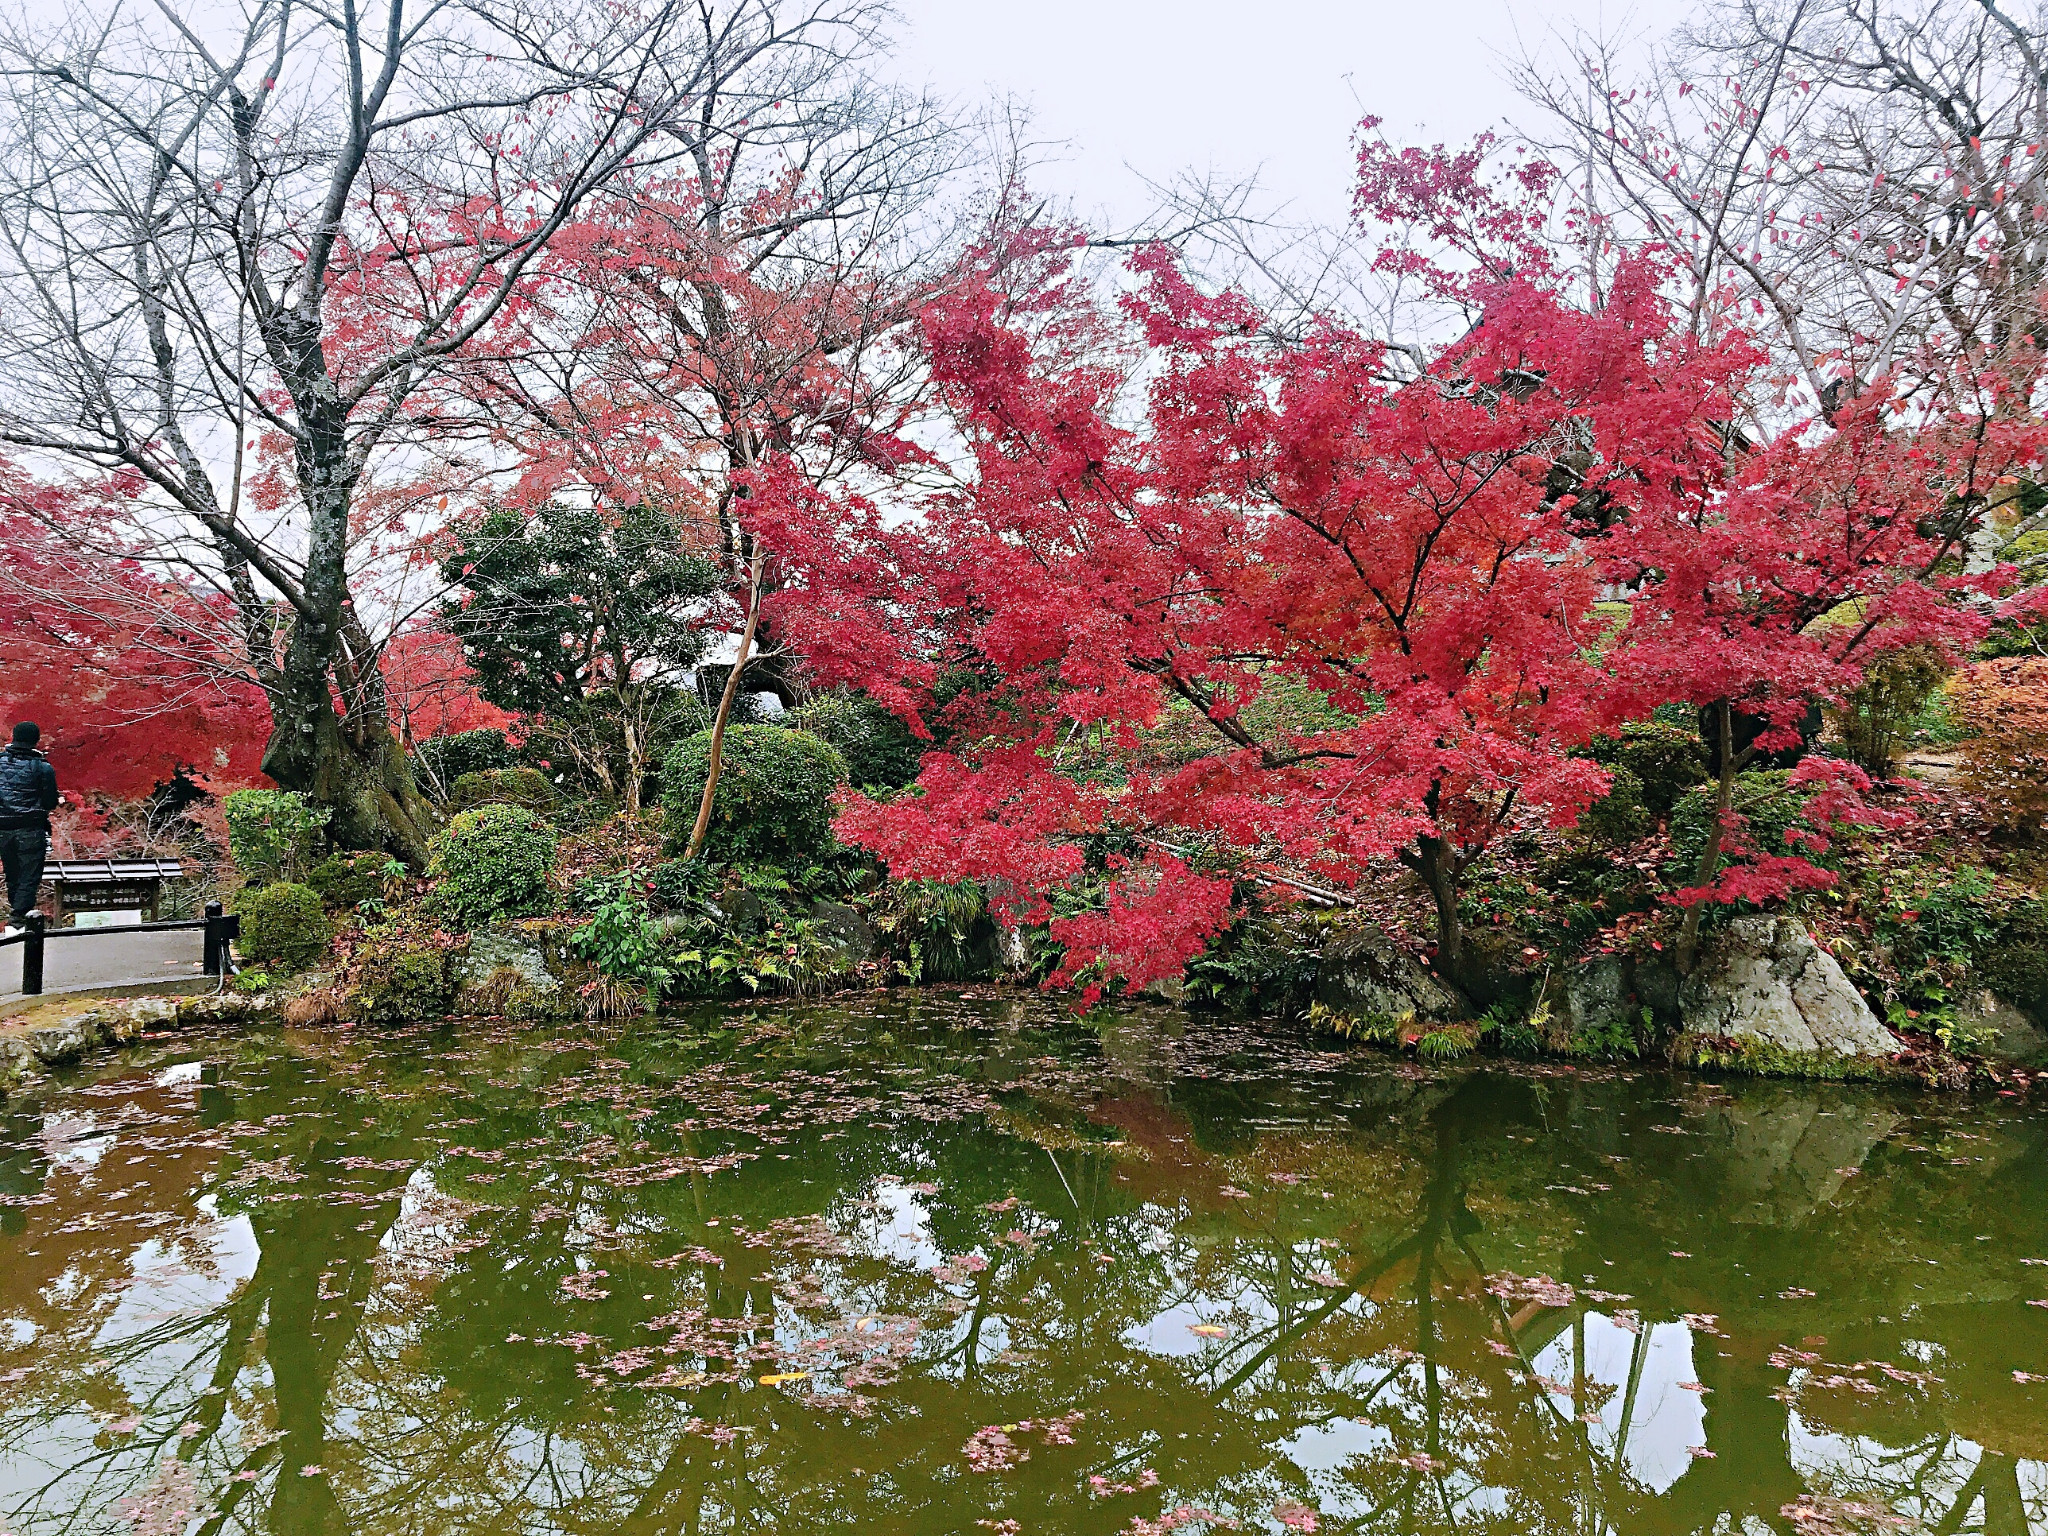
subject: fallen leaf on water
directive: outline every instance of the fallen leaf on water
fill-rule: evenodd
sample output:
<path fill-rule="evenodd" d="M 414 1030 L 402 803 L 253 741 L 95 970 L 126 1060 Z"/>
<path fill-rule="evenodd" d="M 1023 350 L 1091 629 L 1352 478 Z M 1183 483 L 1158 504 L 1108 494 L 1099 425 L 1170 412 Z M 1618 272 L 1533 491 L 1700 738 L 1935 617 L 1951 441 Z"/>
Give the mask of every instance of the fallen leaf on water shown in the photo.
<path fill-rule="evenodd" d="M 801 1380 L 807 1378 L 811 1373 L 807 1370 L 766 1375 L 758 1378 L 759 1384 L 764 1385 L 776 1385 L 787 1382 Z"/>

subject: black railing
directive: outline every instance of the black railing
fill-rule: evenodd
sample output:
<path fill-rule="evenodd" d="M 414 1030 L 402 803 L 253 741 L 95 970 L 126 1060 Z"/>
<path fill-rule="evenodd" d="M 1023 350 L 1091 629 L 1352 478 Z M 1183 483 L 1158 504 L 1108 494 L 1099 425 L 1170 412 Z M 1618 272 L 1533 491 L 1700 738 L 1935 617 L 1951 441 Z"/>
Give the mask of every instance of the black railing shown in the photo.
<path fill-rule="evenodd" d="M 21 995 L 37 995 L 43 993 L 45 948 L 49 941 L 67 938 L 175 931 L 204 931 L 202 970 L 206 976 L 219 977 L 233 973 L 231 942 L 240 935 L 240 915 L 225 913 L 220 902 L 208 903 L 201 919 L 144 923 L 111 927 L 65 928 L 49 929 L 43 913 L 30 914 L 22 931 L 0 939 L 0 950 L 16 944 L 22 947 Z"/>

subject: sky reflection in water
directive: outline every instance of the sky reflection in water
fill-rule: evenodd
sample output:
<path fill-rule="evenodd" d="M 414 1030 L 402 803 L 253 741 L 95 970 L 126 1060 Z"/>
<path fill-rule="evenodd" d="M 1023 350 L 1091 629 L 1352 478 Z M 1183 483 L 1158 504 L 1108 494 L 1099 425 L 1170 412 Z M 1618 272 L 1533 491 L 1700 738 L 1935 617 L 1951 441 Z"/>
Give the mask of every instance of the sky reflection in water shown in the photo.
<path fill-rule="evenodd" d="M 1031 999 L 924 996 L 692 1017 L 565 1041 L 505 1027 L 168 1041 L 7 1103 L 0 1117 L 0 1527 L 10 1532 L 657 1532 L 1145 1533 L 1204 1529 L 1537 1533 L 1933 1531 L 2048 1536 L 2048 1243 L 2048 1115 L 1998 1099 L 1940 1100 L 1835 1086 L 1710 1082 L 1647 1071 L 1427 1070 L 1252 1028 L 1134 1010 L 1087 1030 Z"/>

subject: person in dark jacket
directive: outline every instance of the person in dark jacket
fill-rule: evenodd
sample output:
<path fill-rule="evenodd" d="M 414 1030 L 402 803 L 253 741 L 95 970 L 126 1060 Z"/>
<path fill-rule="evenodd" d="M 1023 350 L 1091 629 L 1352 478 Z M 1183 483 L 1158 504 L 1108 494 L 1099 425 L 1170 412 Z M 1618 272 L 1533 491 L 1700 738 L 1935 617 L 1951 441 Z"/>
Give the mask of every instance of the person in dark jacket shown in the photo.
<path fill-rule="evenodd" d="M 0 755 L 0 862 L 4 868 L 12 925 L 20 928 L 35 909 L 50 838 L 50 813 L 60 802 L 54 769 L 38 747 L 41 732 L 36 724 L 22 721 L 13 727 L 11 744 Z"/>

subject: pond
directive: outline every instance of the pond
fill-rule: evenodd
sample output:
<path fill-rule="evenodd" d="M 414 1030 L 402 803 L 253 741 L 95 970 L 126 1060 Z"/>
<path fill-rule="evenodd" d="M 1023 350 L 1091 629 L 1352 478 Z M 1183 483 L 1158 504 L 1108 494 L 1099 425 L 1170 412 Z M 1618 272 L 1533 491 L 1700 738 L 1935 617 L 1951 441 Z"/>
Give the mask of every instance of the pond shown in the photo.
<path fill-rule="evenodd" d="M 7 1103 L 0 1161 L 0 1527 L 9 1532 L 519 1533 L 568 1532 L 1150 1533 L 1180 1531 L 2048 1533 L 2048 1114 L 2021 1101 L 1558 1067 L 1431 1069 L 1256 1027 L 1139 1008 L 1081 1024 L 1035 998 L 922 994 L 646 1021 L 563 1039 L 509 1025 L 166 1038 Z"/>

